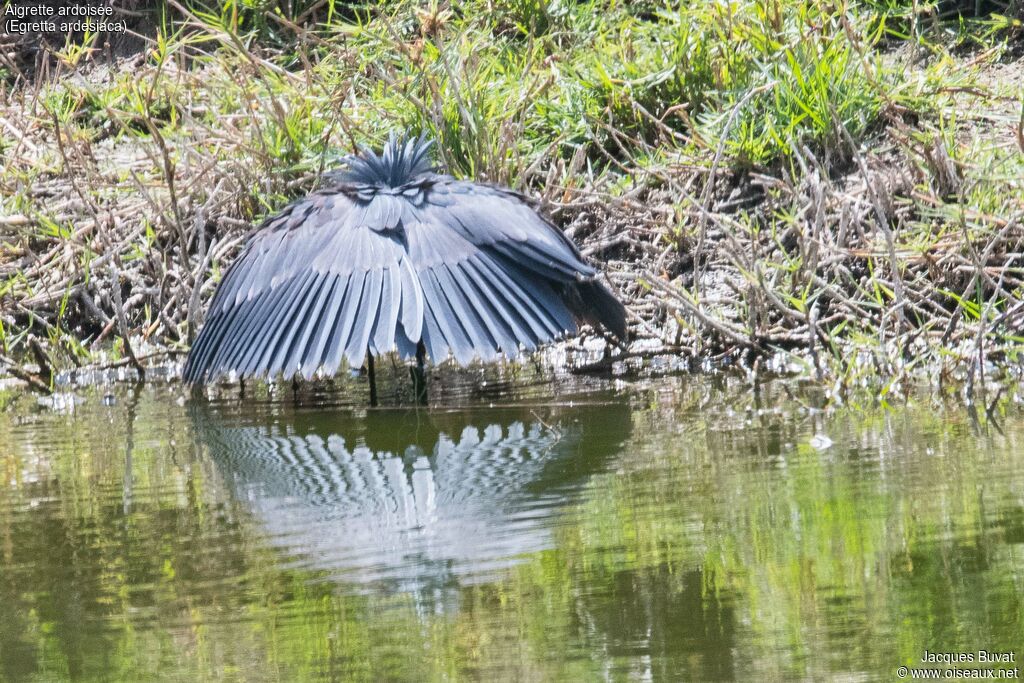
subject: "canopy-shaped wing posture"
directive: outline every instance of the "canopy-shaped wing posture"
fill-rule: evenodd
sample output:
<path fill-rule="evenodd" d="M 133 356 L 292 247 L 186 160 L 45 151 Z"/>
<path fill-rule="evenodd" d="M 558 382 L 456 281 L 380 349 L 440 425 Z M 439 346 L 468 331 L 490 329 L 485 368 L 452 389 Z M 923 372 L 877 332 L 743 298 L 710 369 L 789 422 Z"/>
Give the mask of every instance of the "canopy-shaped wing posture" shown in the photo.
<path fill-rule="evenodd" d="M 511 358 L 551 340 L 576 333 L 581 322 L 604 326 L 623 341 L 627 334 L 624 308 L 564 234 L 530 207 L 523 196 L 509 190 L 454 179 L 434 172 L 428 157 L 429 141 L 390 139 L 380 156 L 366 151 L 348 160 L 348 169 L 327 175 L 328 185 L 284 209 L 259 227 L 219 284 L 204 325 L 188 357 L 184 373 L 188 382 L 203 383 L 233 371 L 240 377 L 311 376 L 319 370 L 334 375 L 344 357 L 351 367 L 360 367 L 367 352 L 377 355 L 396 350 L 405 358 L 414 358 L 421 342 L 435 363 L 452 356 L 463 366 L 474 359 L 493 360 L 500 352 Z"/>

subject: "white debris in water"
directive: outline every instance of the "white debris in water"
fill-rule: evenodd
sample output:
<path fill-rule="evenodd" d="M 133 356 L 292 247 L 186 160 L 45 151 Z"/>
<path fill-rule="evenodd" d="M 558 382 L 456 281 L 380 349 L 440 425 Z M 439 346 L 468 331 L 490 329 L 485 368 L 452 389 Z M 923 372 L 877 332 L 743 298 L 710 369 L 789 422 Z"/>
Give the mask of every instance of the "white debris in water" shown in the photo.
<path fill-rule="evenodd" d="M 651 337 L 653 338 L 643 338 L 636 340 L 629 345 L 629 350 L 633 352 L 648 353 L 655 353 L 663 350 L 664 344 L 660 339 Z"/>
<path fill-rule="evenodd" d="M 822 451 L 828 449 L 833 445 L 833 441 L 826 435 L 819 433 L 810 439 L 810 445 L 817 450 Z"/>
<path fill-rule="evenodd" d="M 84 399 L 70 392 L 59 392 L 48 396 L 42 396 L 37 399 L 37 403 L 41 406 L 57 412 L 73 412 L 76 405 L 83 403 Z"/>

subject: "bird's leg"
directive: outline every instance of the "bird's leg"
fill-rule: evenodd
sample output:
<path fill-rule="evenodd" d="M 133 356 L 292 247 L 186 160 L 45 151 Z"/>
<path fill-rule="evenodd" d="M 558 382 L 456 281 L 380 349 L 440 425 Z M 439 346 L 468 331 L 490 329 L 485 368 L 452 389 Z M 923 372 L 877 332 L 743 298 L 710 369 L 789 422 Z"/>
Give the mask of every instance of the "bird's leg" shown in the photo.
<path fill-rule="evenodd" d="M 420 341 L 417 346 L 416 359 L 417 363 L 415 367 L 410 367 L 410 373 L 413 383 L 416 402 L 421 405 L 427 405 L 428 399 L 425 372 L 425 356 L 426 352 L 424 344 Z"/>
<path fill-rule="evenodd" d="M 378 404 L 378 399 L 375 372 L 375 368 L 374 357 L 368 348 L 367 353 L 367 371 L 369 383 L 369 389 L 370 395 L 369 399 L 371 407 L 376 407 Z"/>

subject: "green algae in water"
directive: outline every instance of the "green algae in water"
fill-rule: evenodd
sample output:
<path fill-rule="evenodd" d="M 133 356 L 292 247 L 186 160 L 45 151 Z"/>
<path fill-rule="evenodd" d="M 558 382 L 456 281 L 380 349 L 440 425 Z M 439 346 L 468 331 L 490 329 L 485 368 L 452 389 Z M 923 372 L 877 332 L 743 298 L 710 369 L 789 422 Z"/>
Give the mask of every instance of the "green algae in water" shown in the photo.
<path fill-rule="evenodd" d="M 65 412 L 20 407 L 0 415 L 0 606 L 0 679 L 17 680 L 651 680 L 893 679 L 898 665 L 920 666 L 923 652 L 1022 651 L 1024 626 L 1024 418 L 1011 411 L 999 428 L 980 429 L 963 411 L 911 405 L 880 412 L 810 413 L 771 384 L 755 395 L 746 387 L 704 378 L 658 380 L 633 389 L 585 387 L 555 395 L 556 385 L 438 408 L 366 410 L 341 401 L 276 398 L 187 402 L 168 389 L 88 394 Z"/>

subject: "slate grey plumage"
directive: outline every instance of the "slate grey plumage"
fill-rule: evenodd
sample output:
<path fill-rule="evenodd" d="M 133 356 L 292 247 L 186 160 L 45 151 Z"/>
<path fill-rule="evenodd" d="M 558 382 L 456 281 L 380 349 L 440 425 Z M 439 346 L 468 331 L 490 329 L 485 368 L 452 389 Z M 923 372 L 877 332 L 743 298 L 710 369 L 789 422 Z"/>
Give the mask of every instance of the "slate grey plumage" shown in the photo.
<path fill-rule="evenodd" d="M 366 151 L 347 159 L 347 169 L 327 174 L 325 186 L 271 217 L 254 233 L 218 287 L 204 326 L 189 355 L 184 372 L 186 382 L 206 383 L 232 371 L 242 377 L 311 376 L 318 370 L 334 375 L 344 358 L 353 367 L 360 367 L 367 352 L 376 355 L 396 350 L 405 358 L 414 358 L 420 345 L 435 363 L 451 357 L 464 366 L 475 358 L 490 361 L 502 353 L 511 358 L 549 341 L 576 333 L 581 322 L 604 326 L 623 341 L 627 334 L 624 308 L 568 238 L 536 212 L 522 195 L 507 189 L 458 180 L 435 172 L 429 158 L 429 141 L 391 138 L 379 155 Z"/>

